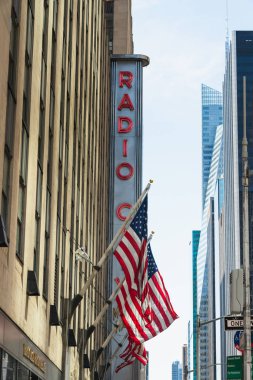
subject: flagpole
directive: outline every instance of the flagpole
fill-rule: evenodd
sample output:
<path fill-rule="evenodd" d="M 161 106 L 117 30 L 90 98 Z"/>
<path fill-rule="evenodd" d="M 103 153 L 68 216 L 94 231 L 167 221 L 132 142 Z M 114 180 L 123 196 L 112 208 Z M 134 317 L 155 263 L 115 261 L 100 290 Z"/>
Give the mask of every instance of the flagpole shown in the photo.
<path fill-rule="evenodd" d="M 74 312 L 82 300 L 86 291 L 91 284 L 93 280 L 100 270 L 101 270 L 102 266 L 109 255 L 113 247 L 119 239 L 121 239 L 128 225 L 136 211 L 139 207 L 141 202 L 144 197 L 148 192 L 154 180 L 150 180 L 140 196 L 134 206 L 130 211 L 130 212 L 124 223 L 120 228 L 104 253 L 97 264 L 93 267 L 94 269 L 90 276 L 80 291 L 71 301 L 69 313 L 68 318 L 69 316 L 69 323 L 74 313 Z"/>
<path fill-rule="evenodd" d="M 122 347 L 126 340 L 128 336 L 128 334 L 127 332 L 123 338 L 119 344 L 118 342 L 118 346 L 112 355 L 109 360 L 106 364 L 105 367 L 105 371 L 103 377 L 103 379 L 107 371 L 111 365 L 111 364 L 113 360 L 117 355 L 119 351 Z"/>
<path fill-rule="evenodd" d="M 88 340 L 92 334 L 95 330 L 98 324 L 106 312 L 109 307 L 116 296 L 123 283 L 125 280 L 125 278 L 123 278 L 119 283 L 109 298 L 107 299 L 105 304 L 96 318 L 92 325 L 87 328 L 84 344 L 84 348 L 86 345 Z"/>
<path fill-rule="evenodd" d="M 122 327 L 122 323 L 118 324 L 120 325 L 115 325 L 115 326 L 107 337 L 106 340 L 105 340 L 97 351 L 96 357 L 96 361 L 97 361 L 104 350 L 107 346 L 110 341 L 115 333 L 116 333 L 119 328 Z"/>

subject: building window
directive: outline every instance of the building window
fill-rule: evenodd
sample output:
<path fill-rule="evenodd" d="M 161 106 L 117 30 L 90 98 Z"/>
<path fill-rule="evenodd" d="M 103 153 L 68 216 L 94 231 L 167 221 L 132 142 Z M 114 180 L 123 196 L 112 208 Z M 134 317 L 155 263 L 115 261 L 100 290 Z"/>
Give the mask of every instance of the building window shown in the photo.
<path fill-rule="evenodd" d="M 9 56 L 8 79 L 8 90 L 7 99 L 6 118 L 5 141 L 5 147 L 3 176 L 2 200 L 1 213 L 4 220 L 6 230 L 9 237 L 9 211 L 10 207 L 9 203 L 10 191 L 11 163 L 13 152 L 14 136 L 15 120 L 16 98 L 16 90 L 17 68 L 18 45 L 19 37 L 19 21 L 20 3 L 14 0 L 13 0 L 12 4 L 11 17 L 11 30 L 10 35 Z"/>
<path fill-rule="evenodd" d="M 45 229 L 45 238 L 44 255 L 43 276 L 43 295 L 46 300 L 48 296 L 48 263 L 49 259 L 50 241 L 50 216 L 51 198 L 51 194 L 49 189 L 47 187 L 46 204 L 46 208 Z"/>
<path fill-rule="evenodd" d="M 58 307 L 59 288 L 59 261 L 60 243 L 60 220 L 57 216 L 57 220 L 56 239 L 56 243 L 55 262 L 55 267 L 54 286 L 54 304 Z"/>
<path fill-rule="evenodd" d="M 11 162 L 11 157 L 9 157 L 8 151 L 5 151 L 4 160 L 3 177 L 2 196 L 1 214 L 4 220 L 6 228 L 9 224 L 8 216 L 9 196 L 10 191 L 9 190 L 10 184 L 9 177 Z"/>
<path fill-rule="evenodd" d="M 42 170 L 38 162 L 37 171 L 37 184 L 36 201 L 35 222 L 35 235 L 34 256 L 34 270 L 37 274 L 37 278 L 39 278 L 39 263 L 40 243 L 40 236 L 41 216 L 41 210 L 42 190 L 42 179 L 43 175 L 42 174 Z"/>
<path fill-rule="evenodd" d="M 23 250 L 24 222 L 25 212 L 26 194 L 27 176 L 28 154 L 28 148 L 29 138 L 28 131 L 23 123 L 22 129 L 22 133 L 20 161 L 19 191 L 18 211 L 17 220 L 17 234 L 16 249 L 16 253 L 21 260 L 23 260 Z"/>
<path fill-rule="evenodd" d="M 45 59 L 42 53 L 41 70 L 41 90 L 40 94 L 41 102 L 41 107 L 44 108 L 45 108 L 45 103 L 46 85 L 46 70 L 47 72 Z"/>
<path fill-rule="evenodd" d="M 21 154 L 20 155 L 20 171 L 19 202 L 18 207 L 17 226 L 16 249 L 16 253 L 21 260 L 23 260 L 23 253 L 24 221 L 25 217 L 26 189 L 27 172 L 28 160 L 29 138 L 29 118 L 30 104 L 31 82 L 31 69 L 32 63 L 33 41 L 34 19 L 34 0 L 28 0 L 27 19 L 26 42 L 25 70 L 24 75 L 23 102 L 23 106 L 22 117 L 23 121 L 22 126 Z"/>
<path fill-rule="evenodd" d="M 29 65 L 29 62 L 31 65 L 32 57 L 33 45 L 33 41 L 34 21 L 34 1 L 30 0 L 28 0 L 28 6 L 27 23 L 27 27 L 26 46 L 26 57 Z"/>
<path fill-rule="evenodd" d="M 55 84 L 56 56 L 57 27 L 58 17 L 58 0 L 53 0 L 53 20 L 52 33 L 51 68 L 50 102 L 49 109 L 49 127 L 47 165 L 47 183 L 46 206 L 45 229 L 45 244 L 44 253 L 43 276 L 43 295 L 46 300 L 48 296 L 48 271 L 50 247 L 50 237 L 51 215 L 51 197 L 52 175 L 54 132 L 54 121 L 55 99 L 55 94 L 54 90 Z M 44 1 L 44 17 L 43 40 L 43 49 L 42 62 L 47 55 L 47 51 L 48 45 L 47 46 L 48 24 L 48 0 Z M 55 275 L 54 294 L 54 302 L 57 306 L 57 275 Z M 55 273 L 58 274 L 58 255 L 57 257 L 58 248 L 57 246 L 55 265 Z M 43 69 L 42 67 L 41 79 L 42 85 L 42 89 L 44 81 Z M 43 90 L 41 94 L 42 105 L 46 104 L 43 100 L 45 93 L 43 98 Z M 45 73 L 46 71 L 46 64 L 45 66 Z"/>
<path fill-rule="evenodd" d="M 58 0 L 54 0 L 53 9 L 53 32 L 56 40 L 57 29 L 58 7 Z"/>

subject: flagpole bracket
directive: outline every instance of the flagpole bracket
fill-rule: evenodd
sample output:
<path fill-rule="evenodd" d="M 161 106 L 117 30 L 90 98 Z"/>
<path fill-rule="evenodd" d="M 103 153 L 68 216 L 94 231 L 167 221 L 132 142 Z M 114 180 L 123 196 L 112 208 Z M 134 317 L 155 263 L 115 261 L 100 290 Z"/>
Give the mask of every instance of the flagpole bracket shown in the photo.
<path fill-rule="evenodd" d="M 101 347 L 97 350 L 96 357 L 96 362 L 98 360 L 102 353 L 103 353 L 104 349 L 105 348 Z"/>
<path fill-rule="evenodd" d="M 75 310 L 78 306 L 82 300 L 83 298 L 80 294 L 76 294 L 78 295 L 75 295 L 73 299 L 70 302 L 70 308 L 69 315 L 69 319 L 71 319 L 73 315 Z"/>
<path fill-rule="evenodd" d="M 83 347 L 86 347 L 88 341 L 91 336 L 95 330 L 96 327 L 93 325 L 89 326 L 85 331 L 84 336 L 84 343 Z"/>

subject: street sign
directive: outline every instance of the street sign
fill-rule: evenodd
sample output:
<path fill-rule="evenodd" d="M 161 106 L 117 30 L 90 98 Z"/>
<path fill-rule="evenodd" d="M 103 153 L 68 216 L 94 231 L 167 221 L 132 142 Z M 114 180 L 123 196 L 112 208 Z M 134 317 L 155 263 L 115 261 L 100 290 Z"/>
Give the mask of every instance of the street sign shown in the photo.
<path fill-rule="evenodd" d="M 226 380 L 243 380 L 243 356 L 228 356 L 227 359 L 227 375 Z M 251 372 L 251 379 L 253 380 L 253 356 L 251 356 L 252 365 Z"/>
<path fill-rule="evenodd" d="M 228 356 L 227 359 L 227 380 L 243 380 L 243 357 L 241 356 Z"/>
<path fill-rule="evenodd" d="M 225 330 L 243 330 L 244 328 L 244 324 L 243 317 L 237 316 L 235 317 L 231 316 L 227 316 L 229 317 L 225 317 Z M 251 316 L 251 329 L 253 329 L 253 319 Z"/>

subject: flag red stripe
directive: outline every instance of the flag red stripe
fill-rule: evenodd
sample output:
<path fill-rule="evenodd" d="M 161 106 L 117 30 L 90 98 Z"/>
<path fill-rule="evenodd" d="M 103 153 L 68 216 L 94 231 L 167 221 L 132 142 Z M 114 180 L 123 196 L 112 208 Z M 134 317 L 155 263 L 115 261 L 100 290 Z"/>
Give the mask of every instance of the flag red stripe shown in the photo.
<path fill-rule="evenodd" d="M 120 264 L 123 271 L 125 275 L 127 283 L 128 283 L 130 287 L 131 285 L 131 277 L 127 267 L 125 264 L 125 263 L 122 257 L 116 252 L 115 251 L 115 255 Z M 133 284 L 132 285 L 133 287 Z"/>
<path fill-rule="evenodd" d="M 140 249 L 141 242 L 140 240 L 132 229 L 128 229 L 131 231 L 133 231 L 133 233 L 138 239 L 139 245 L 137 242 L 133 237 L 128 230 L 127 230 L 125 234 L 125 236 L 127 239 L 131 244 L 137 254 L 138 257 L 138 253 Z"/>
<path fill-rule="evenodd" d="M 148 338 L 148 337 L 144 331 L 135 314 L 133 311 L 133 309 L 130 305 L 129 302 L 125 302 L 125 307 L 127 312 L 134 324 L 141 337 L 145 340 L 149 339 Z M 131 294 L 130 297 L 134 306 L 141 318 L 142 315 L 141 308 L 138 302 L 136 302 L 136 297 L 131 297 Z M 122 292 L 126 293 L 124 297 L 126 301 L 127 294 L 124 287 L 122 287 Z M 139 343 L 139 338 L 138 341 Z M 134 338 L 134 335 L 133 336 Z"/>
<path fill-rule="evenodd" d="M 124 361 L 116 368 L 116 372 L 117 372 L 121 369 L 130 364 L 132 364 L 135 359 L 139 360 L 143 365 L 146 365 L 148 361 L 147 354 L 147 352 L 143 344 L 136 344 L 130 339 L 129 338 L 129 342 L 123 353 L 119 355 Z"/>
<path fill-rule="evenodd" d="M 121 241 L 121 243 L 119 245 L 128 259 L 132 267 L 133 273 L 136 273 L 137 269 L 137 264 L 138 264 L 135 259 L 129 247 L 128 246 L 129 242 L 128 241 L 126 242 Z M 125 260 L 125 257 L 124 258 Z"/>
<path fill-rule="evenodd" d="M 161 302 L 159 302 L 159 301 L 156 294 L 154 293 L 152 288 L 150 286 L 150 292 L 152 299 L 153 302 L 159 311 L 160 314 L 164 321 L 166 326 L 168 326 L 170 325 L 170 321 L 167 315 L 167 314 L 163 308 L 162 306 L 161 308 Z"/>
<path fill-rule="evenodd" d="M 135 333 L 130 323 L 132 322 L 128 315 L 123 311 L 123 306 L 119 297 L 116 298 L 116 299 L 120 312 L 121 318 L 128 332 L 129 336 L 134 336 Z M 137 341 L 139 345 L 141 342 L 136 338 L 136 343 Z"/>
<path fill-rule="evenodd" d="M 158 273 L 160 281 L 161 281 L 165 295 L 166 295 L 167 305 L 167 306 L 170 311 L 170 313 L 172 317 L 173 321 L 177 319 L 178 317 L 178 316 L 174 310 L 174 309 L 171 303 L 169 295 L 164 284 L 164 282 L 162 276 Z"/>
<path fill-rule="evenodd" d="M 120 301 L 118 295 L 116 298 L 120 312 L 121 317 L 124 324 L 127 329 L 129 334 L 134 341 L 138 343 L 145 341 L 157 335 L 157 331 L 151 323 L 146 327 L 143 322 L 143 317 L 142 310 L 140 304 L 140 300 L 133 294 L 130 295 L 126 288 L 128 289 L 128 287 L 123 285 L 121 289 L 121 293 L 123 298 L 123 302 Z"/>
<path fill-rule="evenodd" d="M 156 313 L 153 314 L 153 319 L 152 324 L 152 326 L 154 322 L 155 323 L 160 333 L 161 332 L 164 330 L 164 329 Z"/>
<path fill-rule="evenodd" d="M 125 300 L 126 304 L 131 311 L 132 311 L 132 306 L 134 306 L 142 323 L 140 324 L 139 322 L 139 325 L 146 337 L 145 336 L 145 340 L 151 339 L 149 338 L 156 335 L 156 333 L 152 325 L 150 325 L 148 330 L 150 331 L 151 335 L 152 336 L 147 337 L 148 332 L 143 322 L 143 315 L 140 303 L 140 301 L 131 291 L 131 294 L 129 294 L 129 293 L 123 285 L 122 290 L 125 294 Z M 131 298 L 131 305 L 129 305 L 129 301 Z M 143 334 L 140 335 L 143 337 Z"/>
<path fill-rule="evenodd" d="M 155 275 L 153 277 L 152 275 L 152 280 L 155 286 L 158 291 L 159 295 L 162 297 L 163 301 L 165 304 L 167 308 L 168 313 L 167 314 L 169 313 L 169 317 L 170 315 L 172 320 L 176 319 L 177 318 L 173 318 L 173 313 L 176 315 L 168 298 L 170 297 L 166 297 L 164 293 L 164 285 L 162 289 L 160 281 L 158 281 Z M 161 281 L 161 277 L 159 274 L 159 278 Z M 170 321 L 170 325 L 172 322 L 173 321 Z M 160 303 L 158 299 L 159 305 Z M 163 283 L 162 284 L 163 286 Z"/>

